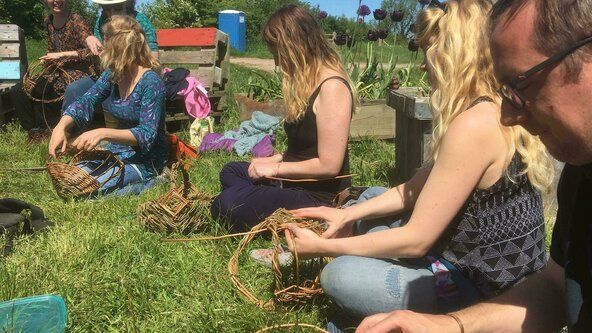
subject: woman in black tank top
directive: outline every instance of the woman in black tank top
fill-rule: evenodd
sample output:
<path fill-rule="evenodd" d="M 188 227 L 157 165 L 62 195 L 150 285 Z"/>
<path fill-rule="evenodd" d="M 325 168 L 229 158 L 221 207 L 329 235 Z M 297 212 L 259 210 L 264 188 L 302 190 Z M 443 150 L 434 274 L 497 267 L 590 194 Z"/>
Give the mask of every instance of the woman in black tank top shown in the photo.
<path fill-rule="evenodd" d="M 211 211 L 214 218 L 223 222 L 229 222 L 231 229 L 248 229 L 261 221 L 279 208 L 294 209 L 311 206 L 329 206 L 339 192 L 350 186 L 348 148 L 349 127 L 356 97 L 349 79 L 337 53 L 326 40 L 316 20 L 305 10 L 292 4 L 283 7 L 270 17 L 263 30 L 262 35 L 281 70 L 283 78 L 283 91 L 286 108 L 284 126 L 287 136 L 287 152 L 270 157 L 253 159 L 252 163 L 232 162 L 225 165 L 220 174 L 222 192 L 213 200 Z"/>

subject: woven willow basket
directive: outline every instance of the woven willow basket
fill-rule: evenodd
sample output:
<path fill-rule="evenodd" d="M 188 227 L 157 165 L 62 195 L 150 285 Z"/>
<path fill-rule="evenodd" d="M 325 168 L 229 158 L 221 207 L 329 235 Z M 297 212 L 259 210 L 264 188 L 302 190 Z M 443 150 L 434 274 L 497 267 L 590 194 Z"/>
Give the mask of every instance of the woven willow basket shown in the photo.
<path fill-rule="evenodd" d="M 46 98 L 45 95 L 48 83 L 42 88 L 42 96 L 34 96 L 33 92 L 40 78 L 46 75 L 58 73 L 61 77 L 65 78 L 68 85 L 74 82 L 74 78 L 64 69 L 64 60 L 49 60 L 51 61 L 40 62 L 30 67 L 23 77 L 23 90 L 30 99 L 37 102 L 46 103 L 52 103 L 62 101 L 64 97 L 63 92 L 58 93 L 59 96 L 51 99 Z"/>
<path fill-rule="evenodd" d="M 139 206 L 137 212 L 137 216 L 138 222 L 152 232 L 166 233 L 176 232 L 186 234 L 203 230 L 206 220 L 207 212 L 209 209 L 212 198 L 209 194 L 200 192 L 189 182 L 189 178 L 186 170 L 181 164 L 177 164 L 174 168 L 181 172 L 184 182 L 179 186 L 173 178 L 171 188 L 164 196 L 152 201 L 149 201 Z"/>
<path fill-rule="evenodd" d="M 87 197 L 95 193 L 105 184 L 110 180 L 120 175 L 124 168 L 124 164 L 111 152 L 104 150 L 96 150 L 88 152 L 84 151 L 75 155 L 69 163 L 55 162 L 51 162 L 47 164 L 47 169 L 55 189 L 59 196 L 64 199 Z M 76 165 L 84 161 L 96 161 L 97 159 L 103 162 L 89 174 L 80 167 Z M 91 175 L 100 169 L 106 170 L 96 177 L 101 176 L 116 166 L 118 170 L 111 175 L 107 179 L 100 183 Z"/>

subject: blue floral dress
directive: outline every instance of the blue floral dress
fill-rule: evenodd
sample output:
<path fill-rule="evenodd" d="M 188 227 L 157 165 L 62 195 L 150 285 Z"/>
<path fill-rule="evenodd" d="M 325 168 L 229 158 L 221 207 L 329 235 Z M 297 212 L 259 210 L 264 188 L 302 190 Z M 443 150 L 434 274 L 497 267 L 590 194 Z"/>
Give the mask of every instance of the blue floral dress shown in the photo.
<path fill-rule="evenodd" d="M 162 171 L 167 162 L 169 147 L 165 131 L 165 116 L 164 103 L 165 89 L 163 81 L 155 72 L 150 70 L 145 72 L 127 99 L 122 99 L 119 93 L 118 85 L 111 81 L 111 71 L 106 70 L 88 92 L 71 104 L 63 114 L 73 118 L 79 129 L 83 130 L 91 123 L 94 111 L 103 101 L 107 100 L 109 112 L 118 120 L 118 129 L 129 129 L 138 142 L 138 146 L 132 146 L 110 142 L 107 145 L 106 149 L 116 154 L 126 166 L 126 170 L 122 173 L 122 177 L 127 175 L 127 180 L 119 179 L 103 186 L 103 190 L 113 190 L 113 187 L 122 188 L 133 182 L 147 183 Z M 135 170 L 139 177 L 129 176 Z"/>

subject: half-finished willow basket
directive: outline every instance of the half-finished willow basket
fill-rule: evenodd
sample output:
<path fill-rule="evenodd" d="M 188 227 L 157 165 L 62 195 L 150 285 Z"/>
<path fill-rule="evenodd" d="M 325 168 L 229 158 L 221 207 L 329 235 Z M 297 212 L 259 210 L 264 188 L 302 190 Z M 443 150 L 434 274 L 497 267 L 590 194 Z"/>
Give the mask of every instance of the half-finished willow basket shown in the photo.
<path fill-rule="evenodd" d="M 151 231 L 162 233 L 169 233 L 176 232 L 187 234 L 203 230 L 207 219 L 207 213 L 205 213 L 209 208 L 212 198 L 210 194 L 200 192 L 190 183 L 188 174 L 182 163 L 178 163 L 173 168 L 177 169 L 177 174 L 180 170 L 184 182 L 178 186 L 174 178 L 171 183 L 171 189 L 163 196 L 155 200 L 149 201 L 139 206 L 137 212 L 137 218 L 139 223 Z"/>
<path fill-rule="evenodd" d="M 50 61 L 40 62 L 30 67 L 23 77 L 22 81 L 23 83 L 23 90 L 30 99 L 37 102 L 46 103 L 53 103 L 61 101 L 64 99 L 64 92 L 57 92 L 58 97 L 48 98 L 44 95 L 50 82 L 46 82 L 42 88 L 42 96 L 34 96 L 34 91 L 40 79 L 45 76 L 57 73 L 66 80 L 66 84 L 68 85 L 74 82 L 74 79 L 65 68 L 65 60 L 48 60 Z"/>
<path fill-rule="evenodd" d="M 123 162 L 115 155 L 111 152 L 106 150 L 94 150 L 92 151 L 84 151 L 77 154 L 67 163 L 57 162 L 51 162 L 47 164 L 47 169 L 55 189 L 59 196 L 64 199 L 87 197 L 95 193 L 105 184 L 112 179 L 118 177 L 124 168 Z M 100 165 L 89 173 L 77 165 L 85 161 L 101 161 Z M 117 170 L 103 181 L 99 182 L 91 175 L 100 170 L 104 170 L 95 177 L 100 177 L 117 166 Z"/>

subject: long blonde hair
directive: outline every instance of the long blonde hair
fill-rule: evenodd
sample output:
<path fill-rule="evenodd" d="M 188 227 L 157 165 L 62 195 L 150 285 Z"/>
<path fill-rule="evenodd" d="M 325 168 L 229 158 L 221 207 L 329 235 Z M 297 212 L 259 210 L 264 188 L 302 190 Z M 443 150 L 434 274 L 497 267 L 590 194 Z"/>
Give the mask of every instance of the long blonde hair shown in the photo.
<path fill-rule="evenodd" d="M 116 83 L 120 83 L 123 75 L 135 66 L 140 66 L 156 70 L 160 65 L 158 61 L 153 57 L 147 44 L 145 34 L 141 26 L 135 19 L 130 16 L 124 15 L 114 15 L 111 20 L 103 26 L 105 41 L 104 50 L 101 57 L 102 68 L 112 70 L 111 80 Z"/>
<path fill-rule="evenodd" d="M 501 98 L 497 92 L 499 85 L 494 75 L 492 57 L 490 52 L 487 22 L 488 14 L 491 8 L 490 2 L 486 0 L 448 0 L 446 9 L 429 7 L 419 14 L 417 22 L 417 42 L 425 52 L 425 61 L 429 71 L 432 88 L 430 103 L 433 114 L 433 125 L 431 159 L 432 164 L 437 158 L 443 137 L 452 121 L 481 97 L 486 97 L 493 101 L 500 110 Z M 510 148 L 506 160 L 506 169 L 516 151 L 520 154 L 525 166 L 523 173 L 527 174 L 531 184 L 540 190 L 547 190 L 552 182 L 554 170 L 545 148 L 538 138 L 534 137 L 521 127 L 504 127 L 499 123 Z"/>
<path fill-rule="evenodd" d="M 282 75 L 282 89 L 286 107 L 285 121 L 289 123 L 295 122 L 302 118 L 306 110 L 309 98 L 320 82 L 320 72 L 323 67 L 329 68 L 339 73 L 343 78 L 347 80 L 354 94 L 354 107 L 357 102 L 357 95 L 338 54 L 328 43 L 318 23 L 313 16 L 304 9 L 295 5 L 286 5 L 275 12 L 264 25 L 262 32 L 262 37 L 270 49 L 276 51 Z"/>

